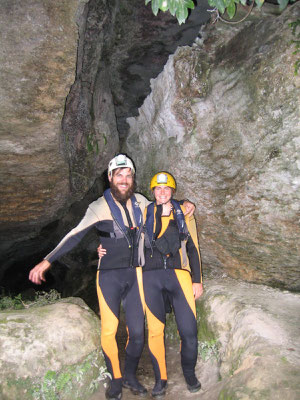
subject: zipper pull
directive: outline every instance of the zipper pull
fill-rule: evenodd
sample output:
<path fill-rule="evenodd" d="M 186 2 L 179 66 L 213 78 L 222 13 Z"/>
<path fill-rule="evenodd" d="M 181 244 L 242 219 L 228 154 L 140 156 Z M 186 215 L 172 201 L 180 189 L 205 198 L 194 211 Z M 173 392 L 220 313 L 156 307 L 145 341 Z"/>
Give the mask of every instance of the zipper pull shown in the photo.
<path fill-rule="evenodd" d="M 164 264 L 164 269 L 167 269 L 167 258 L 165 257 L 163 258 Z"/>

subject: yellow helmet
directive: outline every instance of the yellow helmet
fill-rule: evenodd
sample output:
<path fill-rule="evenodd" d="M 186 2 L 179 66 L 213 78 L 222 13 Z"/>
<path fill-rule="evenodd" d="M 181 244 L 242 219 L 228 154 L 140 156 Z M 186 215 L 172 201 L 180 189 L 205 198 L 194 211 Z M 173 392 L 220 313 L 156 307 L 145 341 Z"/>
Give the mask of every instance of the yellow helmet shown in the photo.
<path fill-rule="evenodd" d="M 167 186 L 176 190 L 176 183 L 174 177 L 170 174 L 166 172 L 159 172 L 152 177 L 150 185 L 151 190 L 152 190 L 157 186 Z"/>

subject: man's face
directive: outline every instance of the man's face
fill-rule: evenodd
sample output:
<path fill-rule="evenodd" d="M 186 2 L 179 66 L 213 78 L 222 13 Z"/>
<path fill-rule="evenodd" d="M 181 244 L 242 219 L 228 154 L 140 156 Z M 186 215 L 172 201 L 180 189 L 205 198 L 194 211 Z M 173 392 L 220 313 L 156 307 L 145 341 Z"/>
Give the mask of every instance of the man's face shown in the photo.
<path fill-rule="evenodd" d="M 154 195 L 157 205 L 165 204 L 169 202 L 172 196 L 172 188 L 171 188 L 167 186 L 156 186 L 154 189 Z"/>
<path fill-rule="evenodd" d="M 129 199 L 133 193 L 134 189 L 134 176 L 130 168 L 119 168 L 111 172 L 113 176 L 109 176 L 109 180 L 112 193 L 116 200 L 120 201 L 124 201 Z"/>

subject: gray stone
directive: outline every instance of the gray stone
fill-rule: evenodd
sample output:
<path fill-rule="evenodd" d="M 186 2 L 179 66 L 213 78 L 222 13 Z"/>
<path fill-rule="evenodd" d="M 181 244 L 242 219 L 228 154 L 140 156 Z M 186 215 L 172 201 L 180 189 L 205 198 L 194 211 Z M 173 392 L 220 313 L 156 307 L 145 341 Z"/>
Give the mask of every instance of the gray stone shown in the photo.
<path fill-rule="evenodd" d="M 250 400 L 267 399 L 282 399 L 297 400 L 300 395 L 300 345 L 299 334 L 300 296 L 268 287 L 251 284 L 230 279 L 206 279 L 204 297 L 202 301 L 208 314 L 207 321 L 219 342 L 219 379 L 212 380 L 212 376 L 216 376 L 214 363 L 210 360 L 204 364 L 200 362 L 197 366 L 202 385 L 201 399 L 208 399 L 212 400 L 225 398 Z"/>
<path fill-rule="evenodd" d="M 163 72 L 151 83 L 152 91 L 140 109 L 138 117 L 126 119 L 130 125 L 130 133 L 124 149 L 136 160 L 139 188 L 146 194 L 152 174 L 160 170 L 166 170 L 174 174 L 178 187 L 177 198 L 188 198 L 196 204 L 200 244 L 205 269 L 221 267 L 229 275 L 251 281 L 296 290 L 300 290 L 299 206 L 300 202 L 299 159 L 299 76 L 294 75 L 294 64 L 297 58 L 291 45 L 292 35 L 289 23 L 299 18 L 300 3 L 296 3 L 279 16 L 254 15 L 251 20 L 234 29 L 219 23 L 216 27 L 207 27 L 203 34 L 203 41 L 190 47 L 179 48 L 169 59 Z"/>
<path fill-rule="evenodd" d="M 103 356 L 100 352 L 100 322 L 96 315 L 91 311 L 81 299 L 70 299 L 41 307 L 31 307 L 24 310 L 12 311 L 5 311 L 0 313 L 0 397 L 5 400 L 28 399 L 56 398 L 51 396 L 58 396 L 62 399 L 72 399 L 77 398 L 88 399 L 99 380 L 104 378 L 99 375 L 104 369 Z"/>

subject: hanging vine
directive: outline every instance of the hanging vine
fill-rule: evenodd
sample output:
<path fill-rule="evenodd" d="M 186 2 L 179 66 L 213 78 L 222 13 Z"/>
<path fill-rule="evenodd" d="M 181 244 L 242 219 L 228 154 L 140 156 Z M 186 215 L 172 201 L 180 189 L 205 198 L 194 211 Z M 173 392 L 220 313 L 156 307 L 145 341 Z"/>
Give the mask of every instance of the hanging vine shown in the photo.
<path fill-rule="evenodd" d="M 146 5 L 151 2 L 152 11 L 156 16 L 160 10 L 163 12 L 169 11 L 172 15 L 176 17 L 179 24 L 184 23 L 188 17 L 189 10 L 194 9 L 195 5 L 193 0 L 145 0 Z M 231 22 L 221 16 L 226 13 L 231 20 L 235 16 L 238 4 L 247 5 L 247 0 L 208 0 L 209 6 L 213 8 L 213 11 L 216 11 L 218 18 L 226 22 Z M 259 9 L 263 5 L 265 0 L 252 0 L 249 13 L 241 20 L 243 20 L 250 14 L 253 7 L 255 4 Z M 290 0 L 277 0 L 278 5 L 280 10 L 283 10 L 288 4 Z M 238 23 L 242 21 L 232 22 L 233 23 Z M 291 0 L 292 2 L 297 0 Z"/>

